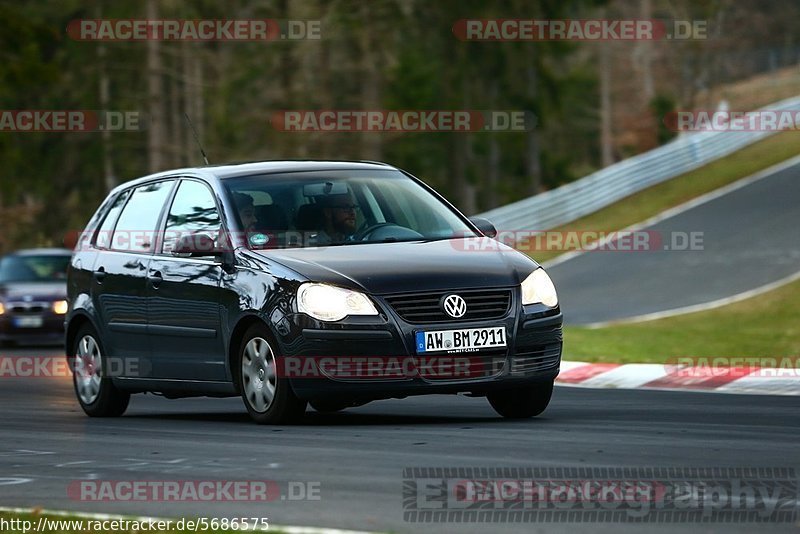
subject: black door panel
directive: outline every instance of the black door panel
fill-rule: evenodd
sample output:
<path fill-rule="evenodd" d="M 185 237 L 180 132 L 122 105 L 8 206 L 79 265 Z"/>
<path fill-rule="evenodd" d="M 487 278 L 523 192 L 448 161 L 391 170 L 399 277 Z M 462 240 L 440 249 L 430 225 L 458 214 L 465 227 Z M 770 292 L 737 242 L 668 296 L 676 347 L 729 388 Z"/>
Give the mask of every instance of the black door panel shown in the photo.
<path fill-rule="evenodd" d="M 226 380 L 226 355 L 220 327 L 219 292 L 222 270 L 210 250 L 209 256 L 197 257 L 178 256 L 172 253 L 176 243 L 183 237 L 201 234 L 215 240 L 219 235 L 221 224 L 218 208 L 213 194 L 207 186 L 197 180 L 185 179 L 180 182 L 165 219 L 160 253 L 153 258 L 147 276 L 147 308 L 153 355 L 154 372 L 158 378 L 204 380 Z"/>

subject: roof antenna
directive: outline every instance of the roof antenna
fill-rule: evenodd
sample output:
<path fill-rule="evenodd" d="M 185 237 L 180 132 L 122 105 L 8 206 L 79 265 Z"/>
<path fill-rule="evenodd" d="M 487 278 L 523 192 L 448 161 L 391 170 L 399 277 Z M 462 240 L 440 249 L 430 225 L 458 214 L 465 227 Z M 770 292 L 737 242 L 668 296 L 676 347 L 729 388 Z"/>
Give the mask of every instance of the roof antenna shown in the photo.
<path fill-rule="evenodd" d="M 184 112 L 184 115 L 193 133 L 195 139 L 202 154 L 205 165 L 209 165 L 209 162 L 205 152 L 198 136 L 197 132 L 190 119 L 187 113 Z"/>

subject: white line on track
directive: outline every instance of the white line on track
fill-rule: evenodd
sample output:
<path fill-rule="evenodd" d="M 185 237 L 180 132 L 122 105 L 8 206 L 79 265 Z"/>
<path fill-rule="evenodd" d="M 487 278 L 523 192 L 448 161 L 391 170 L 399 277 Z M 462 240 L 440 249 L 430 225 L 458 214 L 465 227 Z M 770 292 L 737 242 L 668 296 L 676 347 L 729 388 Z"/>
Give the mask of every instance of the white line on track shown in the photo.
<path fill-rule="evenodd" d="M 21 484 L 28 483 L 34 480 L 29 478 L 7 477 L 0 477 L 0 486 L 18 485 Z"/>
<path fill-rule="evenodd" d="M 593 244 L 594 247 L 599 247 L 623 237 L 625 232 L 637 231 L 653 225 L 737 190 L 796 165 L 800 164 L 800 155 L 799 155 L 730 184 L 695 198 L 677 206 L 668 209 L 648 219 L 614 232 Z M 546 269 L 558 265 L 583 254 L 589 251 L 584 249 L 565 253 L 541 265 Z M 620 202 L 624 202 L 623 198 Z"/>
<path fill-rule="evenodd" d="M 748 299 L 773 290 L 795 281 L 800 280 L 800 270 L 798 272 L 778 280 L 738 294 L 709 302 L 652 313 L 638 315 L 616 320 L 591 323 L 580 326 L 591 329 L 597 329 L 615 325 L 630 324 L 644 322 L 680 315 L 705 311 Z"/>
<path fill-rule="evenodd" d="M 646 220 L 613 233 L 592 245 L 601 246 L 618 239 L 626 232 L 637 231 L 653 225 L 723 196 L 787 169 L 800 164 L 800 155 L 759 172 L 662 212 Z M 615 325 L 638 323 L 691 313 L 709 310 L 751 298 L 780 287 L 800 279 L 800 271 L 791 275 L 756 288 L 727 297 L 704 303 L 651 313 L 637 315 L 615 320 L 590 323 L 582 326 L 591 329 L 597 329 Z M 561 255 L 549 262 L 544 262 L 543 267 L 547 269 L 586 253 L 589 250 L 578 250 Z"/>

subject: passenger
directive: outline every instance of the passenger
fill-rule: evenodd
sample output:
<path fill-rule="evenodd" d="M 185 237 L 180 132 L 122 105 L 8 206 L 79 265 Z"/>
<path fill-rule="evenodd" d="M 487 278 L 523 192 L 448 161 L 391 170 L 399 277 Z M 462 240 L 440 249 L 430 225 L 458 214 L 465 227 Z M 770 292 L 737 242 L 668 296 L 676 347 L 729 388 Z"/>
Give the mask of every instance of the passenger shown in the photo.
<path fill-rule="evenodd" d="M 255 213 L 254 201 L 251 195 L 237 192 L 234 192 L 233 195 L 241 223 L 245 232 L 253 231 L 257 220 Z"/>

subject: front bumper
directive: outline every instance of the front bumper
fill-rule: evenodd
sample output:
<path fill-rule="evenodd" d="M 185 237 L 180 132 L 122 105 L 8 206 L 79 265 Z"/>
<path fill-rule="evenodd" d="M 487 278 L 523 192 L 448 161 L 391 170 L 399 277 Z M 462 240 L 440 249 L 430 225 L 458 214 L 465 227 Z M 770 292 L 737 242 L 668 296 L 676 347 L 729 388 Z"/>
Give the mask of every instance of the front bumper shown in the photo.
<path fill-rule="evenodd" d="M 562 329 L 563 317 L 559 308 L 551 309 L 542 305 L 522 306 L 515 295 L 507 316 L 495 320 L 463 321 L 429 324 L 412 324 L 404 321 L 378 297 L 382 310 L 380 317 L 353 317 L 334 323 L 319 322 L 303 314 L 297 314 L 288 319 L 279 330 L 278 343 L 281 354 L 293 362 L 287 374 L 297 395 L 308 400 L 347 399 L 354 402 L 437 393 L 463 393 L 482 395 L 494 390 L 505 389 L 554 380 L 559 371 L 562 351 Z M 505 327 L 507 335 L 506 348 L 447 354 L 416 355 L 415 332 L 422 330 L 446 330 L 501 326 Z M 344 362 L 341 366 L 319 365 L 320 362 Z"/>
<path fill-rule="evenodd" d="M 24 316 L 7 313 L 0 316 L 0 341 L 5 342 L 9 341 L 27 343 L 34 343 L 61 344 L 64 340 L 64 316 L 51 313 L 44 313 L 40 315 L 41 319 L 41 325 L 33 327 L 27 326 L 20 326 L 19 318 Z"/>

